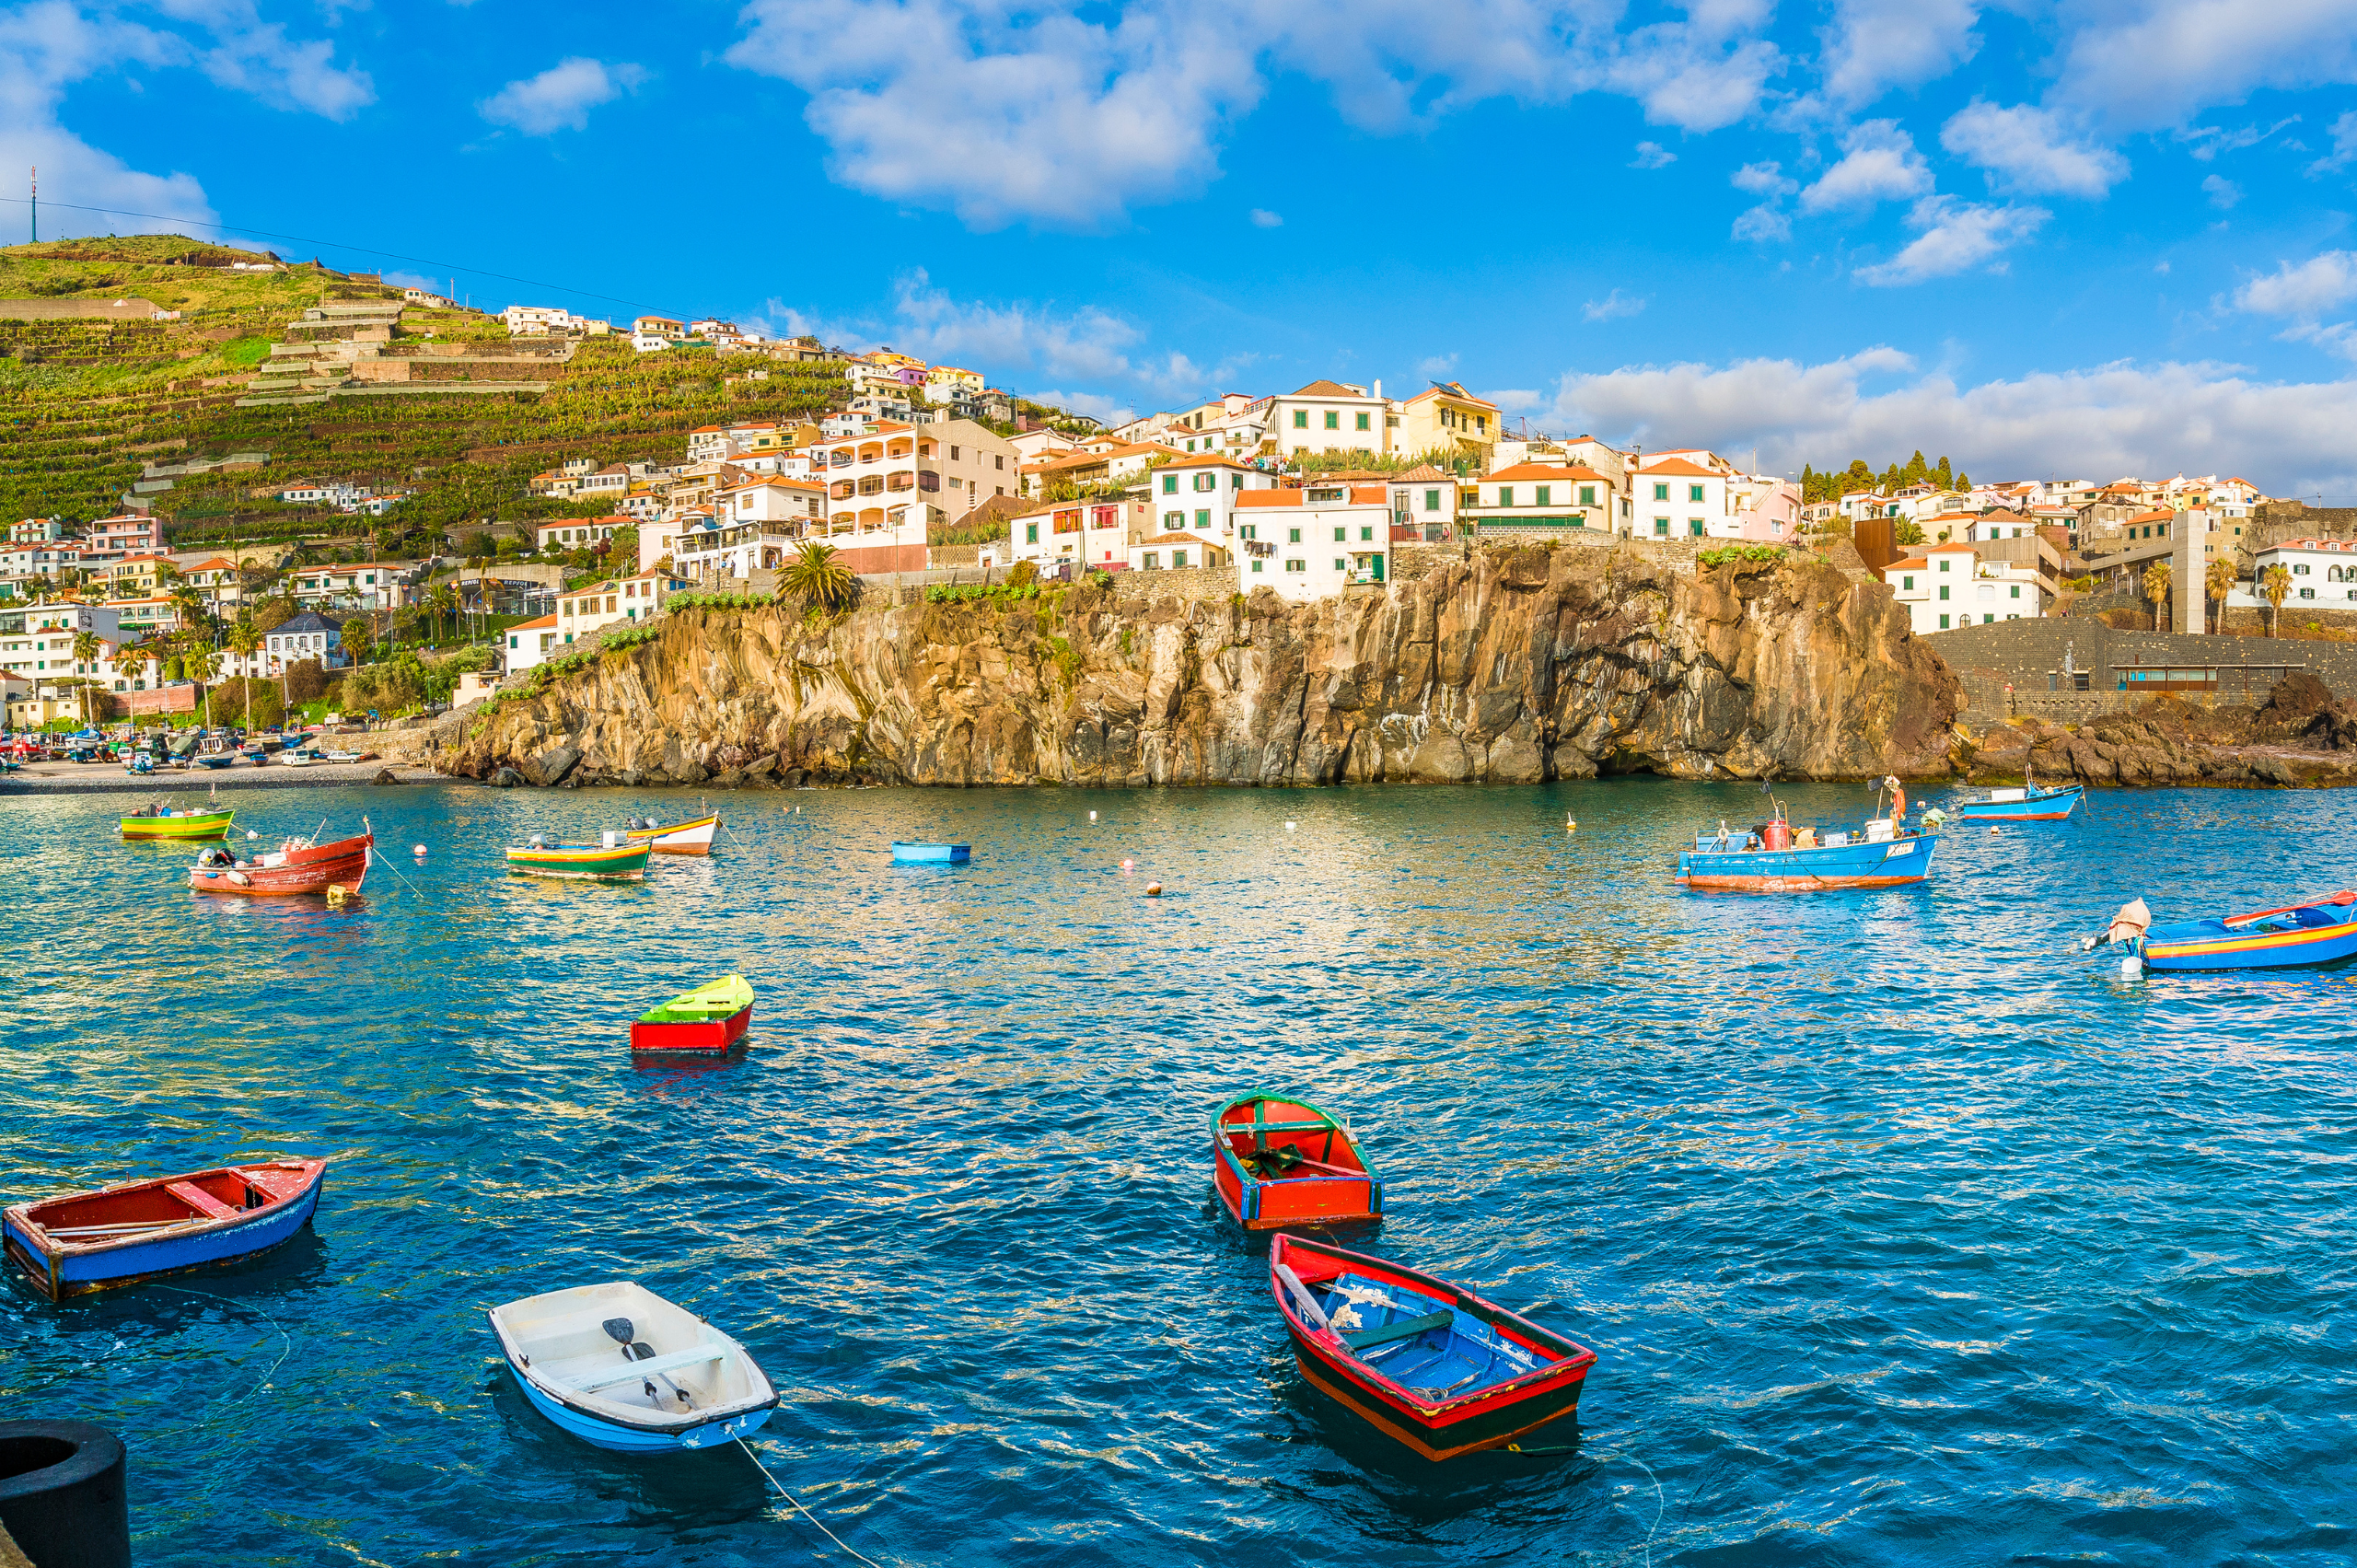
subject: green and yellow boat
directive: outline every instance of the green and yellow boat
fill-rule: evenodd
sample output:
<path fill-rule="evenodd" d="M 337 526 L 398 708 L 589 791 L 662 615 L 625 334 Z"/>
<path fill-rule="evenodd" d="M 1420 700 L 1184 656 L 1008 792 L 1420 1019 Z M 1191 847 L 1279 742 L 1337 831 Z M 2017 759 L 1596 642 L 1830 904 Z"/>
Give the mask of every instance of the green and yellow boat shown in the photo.
<path fill-rule="evenodd" d="M 126 841 L 156 840 L 201 841 L 225 838 L 230 828 L 235 810 L 226 808 L 194 811 L 152 807 L 119 819 L 121 836 Z"/>
<path fill-rule="evenodd" d="M 648 844 L 586 845 L 550 844 L 537 841 L 526 847 L 507 849 L 505 853 L 511 872 L 562 878 L 621 881 L 637 881 L 644 879 L 650 851 Z"/>

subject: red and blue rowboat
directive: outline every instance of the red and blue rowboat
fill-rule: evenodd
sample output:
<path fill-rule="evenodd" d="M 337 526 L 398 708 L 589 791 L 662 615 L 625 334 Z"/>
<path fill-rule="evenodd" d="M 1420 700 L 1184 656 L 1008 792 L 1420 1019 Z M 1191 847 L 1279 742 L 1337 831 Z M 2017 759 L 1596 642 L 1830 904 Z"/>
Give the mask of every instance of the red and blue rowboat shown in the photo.
<path fill-rule="evenodd" d="M 2146 966 L 2157 970 L 2208 970 L 2318 966 L 2357 956 L 2357 890 L 2342 889 L 2303 903 L 2236 916 L 2151 926 L 2138 946 Z"/>
<path fill-rule="evenodd" d="M 1288 1225 L 1379 1221 L 1382 1215 L 1383 1185 L 1362 1154 L 1351 1132 L 1334 1118 L 1305 1101 L 1258 1093 L 1230 1101 L 1213 1115 L 1211 1128 L 1214 1190 L 1232 1218 L 1248 1229 L 1271 1229 Z"/>
<path fill-rule="evenodd" d="M 1596 1354 L 1585 1347 L 1446 1283 L 1380 1260 L 1280 1232 L 1271 1252 L 1271 1285 L 1305 1379 L 1382 1432 L 1431 1460 L 1511 1444 L 1539 1426 L 1573 1413 Z"/>
<path fill-rule="evenodd" d="M 1694 849 L 1679 853 L 1674 882 L 1689 889 L 1717 889 L 1759 892 L 1791 892 L 1896 887 L 1927 880 L 1938 836 L 1907 831 L 1882 838 L 1832 831 L 1820 842 L 1804 847 L 1786 840 L 1773 847 L 1759 842 L 1757 833 L 1698 835 Z"/>
<path fill-rule="evenodd" d="M 310 1221 L 319 1201 L 328 1161 L 305 1158 L 227 1167 L 139 1181 L 9 1207 L 0 1213 L 0 1248 L 41 1293 L 52 1300 L 247 1259 L 287 1241 Z"/>
<path fill-rule="evenodd" d="M 2068 818 L 2084 798 L 2084 786 L 2076 784 L 2053 789 L 2027 783 L 2024 787 L 1992 789 L 1985 798 L 1962 802 L 1953 807 L 1953 815 L 1963 820 L 1985 822 L 2061 820 Z"/>

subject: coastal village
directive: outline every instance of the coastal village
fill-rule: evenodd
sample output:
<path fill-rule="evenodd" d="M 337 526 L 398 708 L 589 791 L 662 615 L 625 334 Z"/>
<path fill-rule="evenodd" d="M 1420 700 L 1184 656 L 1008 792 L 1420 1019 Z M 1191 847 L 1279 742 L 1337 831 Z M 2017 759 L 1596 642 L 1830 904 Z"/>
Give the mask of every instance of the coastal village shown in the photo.
<path fill-rule="evenodd" d="M 2357 613 L 2357 557 L 2338 539 L 2235 475 L 1973 481 L 1922 459 L 1881 476 L 1755 473 L 1717 451 L 1540 434 L 1457 381 L 1401 389 L 1320 377 L 1285 392 L 1225 393 L 1110 424 L 1010 395 L 980 372 L 894 352 L 837 350 L 810 338 L 772 341 L 724 320 L 640 317 L 623 328 L 552 307 L 513 305 L 495 317 L 522 357 L 563 355 L 591 338 L 625 338 L 635 354 L 703 352 L 754 380 L 784 365 L 823 366 L 840 377 L 841 406 L 804 421 L 754 420 L 695 427 L 673 461 L 569 455 L 528 481 L 536 515 L 449 528 L 446 552 L 408 559 L 356 558 L 349 541 L 398 511 L 412 487 L 336 471 L 266 478 L 267 452 L 151 463 L 114 516 L 18 519 L 0 557 L 0 680 L 12 729 L 70 726 L 99 715 L 190 717 L 206 680 L 278 681 L 298 664 L 330 675 L 377 646 L 470 625 L 480 649 L 447 696 L 470 701 L 617 624 L 646 622 L 677 593 L 714 588 L 766 591 L 812 546 L 871 586 L 1074 581 L 1094 574 L 1161 574 L 1196 592 L 1270 592 L 1293 604 L 1382 588 L 1409 553 L 1515 543 L 1579 547 L 1627 542 L 1683 562 L 1720 550 L 1817 551 L 1889 589 L 1922 636 L 2109 606 L 2188 633 L 2293 613 Z M 156 502 L 178 479 L 254 470 L 256 498 L 351 519 L 325 551 L 284 539 L 176 548 Z M 399 306 L 314 308 L 300 381 L 286 379 L 284 344 L 255 375 L 247 401 L 324 400 L 361 386 L 406 311 L 449 312 L 449 300 L 412 288 Z"/>

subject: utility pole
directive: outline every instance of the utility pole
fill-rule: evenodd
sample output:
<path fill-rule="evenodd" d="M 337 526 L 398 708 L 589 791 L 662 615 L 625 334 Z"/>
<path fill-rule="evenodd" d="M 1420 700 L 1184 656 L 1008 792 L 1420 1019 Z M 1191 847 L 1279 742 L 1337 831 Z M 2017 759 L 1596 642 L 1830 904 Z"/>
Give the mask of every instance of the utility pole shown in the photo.
<path fill-rule="evenodd" d="M 38 172 L 37 166 L 30 166 L 30 207 L 31 226 L 30 243 L 38 244 Z"/>

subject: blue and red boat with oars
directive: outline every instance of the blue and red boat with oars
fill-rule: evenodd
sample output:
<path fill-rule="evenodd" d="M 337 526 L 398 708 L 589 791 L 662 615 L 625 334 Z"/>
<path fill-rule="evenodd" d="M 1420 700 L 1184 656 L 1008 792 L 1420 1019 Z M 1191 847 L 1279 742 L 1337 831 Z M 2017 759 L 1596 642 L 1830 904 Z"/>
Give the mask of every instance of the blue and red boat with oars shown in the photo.
<path fill-rule="evenodd" d="M 2087 938 L 2088 947 L 2104 941 L 2130 947 L 2147 968 L 2168 971 L 2317 967 L 2357 957 L 2357 890 L 2341 889 L 2293 905 L 2211 919 L 2154 924 L 2142 898 L 2121 908 L 2103 936 Z"/>
<path fill-rule="evenodd" d="M 1927 881 L 1938 834 L 1908 828 L 1904 796 L 1895 777 L 1878 786 L 1894 792 L 1890 812 L 1846 828 L 1794 827 L 1781 803 L 1771 801 L 1768 819 L 1742 829 L 1732 829 L 1723 820 L 1715 832 L 1698 833 L 1692 850 L 1680 851 L 1673 882 L 1690 890 L 1724 890 L 1775 893 L 1896 887 Z"/>
<path fill-rule="evenodd" d="M 1382 1216 L 1383 1186 L 1346 1125 L 1306 1101 L 1266 1093 L 1234 1098 L 1213 1114 L 1211 1122 L 1213 1188 L 1231 1217 L 1248 1229 L 1271 1229 L 1285 1225 L 1379 1221 Z"/>
<path fill-rule="evenodd" d="M 1382 1432 L 1430 1460 L 1512 1445 L 1537 1428 L 1573 1413 L 1596 1354 L 1591 1350 L 1466 1291 L 1422 1273 L 1371 1257 L 1280 1232 L 1271 1251 L 1271 1284 L 1305 1379 Z"/>
<path fill-rule="evenodd" d="M 296 1159 L 232 1166 L 138 1181 L 10 1206 L 0 1213 L 0 1248 L 42 1294 L 53 1300 L 250 1258 L 289 1240 L 311 1219 L 319 1201 L 328 1163 L 325 1159 Z"/>

